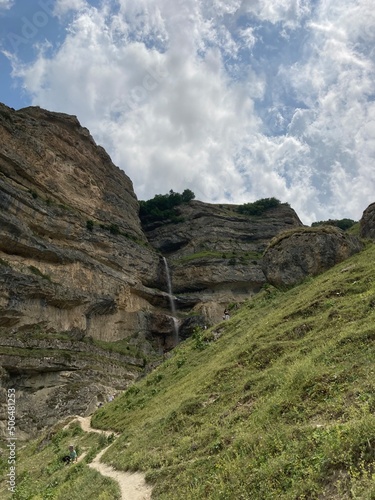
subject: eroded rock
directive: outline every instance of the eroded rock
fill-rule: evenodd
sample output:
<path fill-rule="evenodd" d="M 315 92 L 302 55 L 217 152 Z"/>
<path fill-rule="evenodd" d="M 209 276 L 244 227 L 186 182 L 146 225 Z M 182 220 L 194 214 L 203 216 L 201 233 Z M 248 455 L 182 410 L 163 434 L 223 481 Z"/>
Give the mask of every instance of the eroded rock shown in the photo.
<path fill-rule="evenodd" d="M 363 213 L 362 217 L 360 221 L 360 233 L 361 237 L 370 239 L 375 241 L 375 203 L 371 203 L 366 209 Z"/>
<path fill-rule="evenodd" d="M 268 282 L 277 287 L 289 287 L 301 282 L 308 276 L 316 276 L 361 250 L 363 245 L 358 238 L 349 235 L 337 228 L 329 226 L 314 228 L 306 228 L 285 233 L 273 239 L 265 252 L 263 259 L 263 270 Z"/>

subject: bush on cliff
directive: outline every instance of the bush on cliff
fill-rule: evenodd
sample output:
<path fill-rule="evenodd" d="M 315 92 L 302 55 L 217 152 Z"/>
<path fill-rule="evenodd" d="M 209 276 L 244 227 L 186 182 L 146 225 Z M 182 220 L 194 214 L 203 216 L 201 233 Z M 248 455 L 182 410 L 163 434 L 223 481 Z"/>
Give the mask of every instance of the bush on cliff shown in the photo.
<path fill-rule="evenodd" d="M 247 215 L 262 215 L 266 211 L 272 208 L 278 207 L 281 203 L 277 198 L 272 197 L 270 198 L 266 198 L 260 199 L 252 203 L 246 203 L 238 207 L 237 210 L 239 213 Z"/>
<path fill-rule="evenodd" d="M 152 199 L 145 201 L 140 201 L 140 218 L 143 223 L 147 223 L 157 221 L 163 221 L 178 222 L 180 219 L 175 208 L 183 203 L 187 203 L 195 198 L 195 194 L 189 189 L 185 189 L 182 194 L 170 190 L 168 194 L 163 195 L 159 194 L 155 195 Z"/>
<path fill-rule="evenodd" d="M 350 229 L 357 222 L 351 219 L 344 219 L 336 220 L 328 219 L 330 220 L 322 221 L 318 221 L 311 224 L 311 227 L 316 227 L 324 225 L 328 225 L 337 227 L 345 231 L 345 230 Z"/>

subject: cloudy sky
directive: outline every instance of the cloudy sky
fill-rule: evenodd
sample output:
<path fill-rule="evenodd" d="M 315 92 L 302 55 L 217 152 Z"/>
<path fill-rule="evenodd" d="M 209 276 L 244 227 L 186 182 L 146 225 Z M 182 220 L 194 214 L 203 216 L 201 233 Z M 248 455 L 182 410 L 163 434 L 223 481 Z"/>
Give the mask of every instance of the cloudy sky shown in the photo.
<path fill-rule="evenodd" d="M 187 188 L 194 191 L 197 199 L 215 203 L 242 203 L 273 196 L 291 204 L 305 224 L 331 218 L 359 219 L 363 211 L 375 198 L 375 11 L 372 0 L 17 0 L 0 0 L 1 51 L 0 56 L 0 101 L 17 109 L 30 105 L 74 114 L 132 180 L 138 199 L 146 199 L 173 190 L 181 192 Z"/>

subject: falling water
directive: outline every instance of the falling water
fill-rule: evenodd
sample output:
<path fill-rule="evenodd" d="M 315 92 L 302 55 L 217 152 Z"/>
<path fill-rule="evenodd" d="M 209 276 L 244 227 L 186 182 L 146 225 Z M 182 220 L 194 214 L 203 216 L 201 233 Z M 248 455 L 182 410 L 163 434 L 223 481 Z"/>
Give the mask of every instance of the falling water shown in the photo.
<path fill-rule="evenodd" d="M 176 317 L 176 310 L 174 298 L 172 291 L 172 286 L 169 268 L 167 261 L 165 257 L 163 257 L 163 261 L 165 266 L 165 270 L 167 279 L 168 291 L 170 306 L 171 311 L 173 320 L 173 325 L 176 344 L 177 344 L 179 340 L 178 325 L 178 321 Z"/>

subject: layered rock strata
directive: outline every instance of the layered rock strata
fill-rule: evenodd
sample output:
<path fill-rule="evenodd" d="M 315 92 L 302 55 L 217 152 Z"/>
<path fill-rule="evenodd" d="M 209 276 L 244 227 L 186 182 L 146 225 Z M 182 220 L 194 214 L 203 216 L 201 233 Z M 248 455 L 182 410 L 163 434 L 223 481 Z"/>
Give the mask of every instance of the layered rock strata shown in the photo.
<path fill-rule="evenodd" d="M 158 281 L 159 257 L 148 245 L 138 218 L 138 204 L 130 179 L 114 165 L 104 149 L 97 146 L 87 130 L 81 126 L 75 117 L 31 107 L 17 111 L 0 105 L 0 363 L 3 369 L 1 398 L 7 387 L 14 386 L 20 399 L 19 410 L 21 432 L 35 431 L 43 422 L 69 414 L 86 411 L 109 391 L 123 389 L 139 374 L 146 361 L 155 351 L 146 339 L 154 307 L 146 298 L 152 296 Z M 66 404 L 47 405 L 51 413 L 35 411 L 43 394 L 54 401 L 51 391 L 64 396 Z M 91 343 L 122 342 L 119 353 L 108 353 L 103 348 L 93 354 Z M 56 340 L 56 335 L 62 335 L 67 341 L 64 345 Z M 34 415 L 34 423 L 25 416 L 29 411 Z"/>
<path fill-rule="evenodd" d="M 302 223 L 293 209 L 286 204 L 281 204 L 277 207 L 266 211 L 260 216 L 241 215 L 235 205 L 215 205 L 194 200 L 177 208 L 180 222 L 161 225 L 156 223 L 143 226 L 150 244 L 166 256 L 170 266 L 173 285 L 173 290 L 177 295 L 177 307 L 181 311 L 196 304 L 193 310 L 203 316 L 209 324 L 220 321 L 225 307 L 240 302 L 258 292 L 267 281 L 262 268 L 262 255 L 270 240 L 276 235 L 288 229 L 301 227 Z"/>

